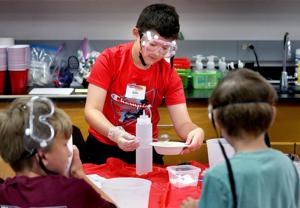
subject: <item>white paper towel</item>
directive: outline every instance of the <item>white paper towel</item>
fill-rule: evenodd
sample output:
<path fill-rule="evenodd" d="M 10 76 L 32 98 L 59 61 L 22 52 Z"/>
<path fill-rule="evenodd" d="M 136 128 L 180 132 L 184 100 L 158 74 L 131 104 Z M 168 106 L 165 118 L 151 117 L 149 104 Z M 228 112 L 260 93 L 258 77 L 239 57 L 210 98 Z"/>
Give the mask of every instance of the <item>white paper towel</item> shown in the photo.
<path fill-rule="evenodd" d="M 14 38 L 8 37 L 0 37 L 0 45 L 2 45 L 11 46 L 15 44 L 15 42 Z"/>

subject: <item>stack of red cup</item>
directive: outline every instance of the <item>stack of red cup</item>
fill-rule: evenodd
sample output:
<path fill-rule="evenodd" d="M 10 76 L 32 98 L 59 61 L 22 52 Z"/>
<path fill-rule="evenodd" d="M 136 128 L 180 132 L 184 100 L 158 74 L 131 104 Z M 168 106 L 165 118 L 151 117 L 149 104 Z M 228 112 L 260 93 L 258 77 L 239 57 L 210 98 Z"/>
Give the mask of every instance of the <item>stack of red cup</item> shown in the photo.
<path fill-rule="evenodd" d="M 29 45 L 15 45 L 7 48 L 8 60 L 8 68 L 11 84 L 11 91 L 13 95 L 27 94 L 28 71 L 29 70 L 30 62 L 30 49 Z"/>

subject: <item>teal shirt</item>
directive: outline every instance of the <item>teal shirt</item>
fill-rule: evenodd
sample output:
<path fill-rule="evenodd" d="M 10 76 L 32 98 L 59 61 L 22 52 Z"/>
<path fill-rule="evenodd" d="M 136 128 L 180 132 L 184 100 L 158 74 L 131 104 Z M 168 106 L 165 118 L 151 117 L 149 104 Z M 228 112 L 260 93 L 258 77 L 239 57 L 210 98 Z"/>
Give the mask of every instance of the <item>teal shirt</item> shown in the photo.
<path fill-rule="evenodd" d="M 253 152 L 244 152 L 235 154 L 230 160 L 232 166 L 236 187 L 238 206 L 238 208 L 299 208 L 300 206 L 299 200 L 300 196 L 300 186 L 299 177 L 296 169 L 291 160 L 285 154 L 273 149 L 266 149 Z M 203 208 L 231 208 L 233 207 L 231 191 L 227 168 L 225 163 L 216 166 L 206 171 L 204 178 L 204 184 L 198 207 Z"/>

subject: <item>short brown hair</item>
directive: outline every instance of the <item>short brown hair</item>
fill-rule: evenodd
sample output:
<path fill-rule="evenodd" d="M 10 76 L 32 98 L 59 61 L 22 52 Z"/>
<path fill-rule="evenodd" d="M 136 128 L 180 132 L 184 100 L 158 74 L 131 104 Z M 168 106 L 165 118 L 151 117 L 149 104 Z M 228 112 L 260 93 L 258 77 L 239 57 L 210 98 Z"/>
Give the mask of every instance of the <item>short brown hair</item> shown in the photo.
<path fill-rule="evenodd" d="M 148 30 L 154 30 L 159 33 L 159 35 L 165 38 L 169 39 L 177 39 L 180 28 L 179 20 L 179 16 L 176 10 L 173 6 L 161 3 L 157 3 L 159 4 L 153 4 L 148 6 L 144 8 L 139 17 L 137 21 L 136 26 L 139 30 L 140 33 L 146 32 Z"/>
<path fill-rule="evenodd" d="M 272 85 L 267 82 L 260 74 L 247 69 L 242 69 L 228 73 L 222 80 L 221 80 L 214 90 L 209 100 L 210 105 L 215 109 L 214 113 L 216 113 L 215 117 L 219 125 L 226 130 L 229 136 L 239 136 L 244 132 L 256 136 L 266 131 L 270 127 L 273 117 L 273 106 L 277 99 L 277 94 Z"/>
<path fill-rule="evenodd" d="M 29 109 L 27 104 L 31 98 L 19 98 L 14 101 L 6 111 L 0 113 L 0 154 L 4 161 L 10 164 L 12 168 L 16 171 L 20 171 L 26 168 L 32 168 L 32 159 L 21 158 L 24 153 L 26 152 L 24 144 L 25 131 L 29 118 Z M 55 134 L 55 138 L 59 134 L 63 134 L 67 139 L 71 137 L 72 131 L 72 124 L 70 119 L 68 115 L 62 110 L 56 107 L 53 115 L 46 120 L 53 126 Z M 38 99 L 38 107 L 42 111 L 47 111 L 49 108 L 48 104 Z M 47 149 L 51 147 L 51 143 Z"/>

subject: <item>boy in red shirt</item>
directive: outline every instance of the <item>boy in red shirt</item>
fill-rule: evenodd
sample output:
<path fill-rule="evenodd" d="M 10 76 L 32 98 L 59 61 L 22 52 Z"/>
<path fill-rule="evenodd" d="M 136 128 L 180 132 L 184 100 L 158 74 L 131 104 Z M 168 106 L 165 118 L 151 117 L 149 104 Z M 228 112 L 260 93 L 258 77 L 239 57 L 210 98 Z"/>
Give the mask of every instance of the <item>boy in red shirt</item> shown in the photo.
<path fill-rule="evenodd" d="M 158 138 L 158 130 L 157 125 L 160 119 L 158 109 L 164 99 L 170 116 L 177 134 L 184 140 L 188 146 L 183 152 L 184 154 L 197 149 L 201 146 L 204 138 L 204 134 L 203 130 L 193 123 L 190 118 L 187 109 L 183 86 L 180 78 L 172 65 L 172 61 L 175 55 L 177 47 L 176 41 L 180 29 L 179 22 L 179 17 L 174 7 L 166 4 L 154 4 L 145 8 L 140 15 L 136 25 L 133 29 L 134 41 L 109 48 L 103 51 L 98 58 L 88 78 L 89 85 L 85 109 L 85 116 L 89 126 L 89 136 L 86 143 L 87 152 L 89 156 L 88 162 L 100 164 L 106 162 L 107 157 L 115 157 L 120 158 L 129 163 L 135 163 L 135 151 L 139 144 L 139 139 L 135 137 L 135 128 L 136 120 L 145 110 L 148 115 L 152 115 L 153 133 L 154 138 Z M 154 163 L 163 163 L 161 155 L 157 155 L 154 150 Z M 170 64 L 165 60 L 170 58 Z"/>

